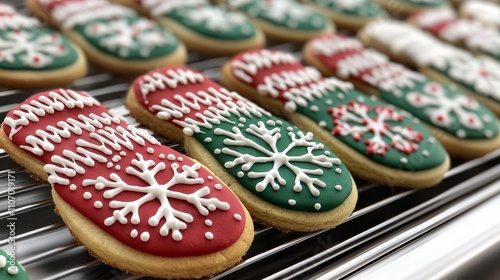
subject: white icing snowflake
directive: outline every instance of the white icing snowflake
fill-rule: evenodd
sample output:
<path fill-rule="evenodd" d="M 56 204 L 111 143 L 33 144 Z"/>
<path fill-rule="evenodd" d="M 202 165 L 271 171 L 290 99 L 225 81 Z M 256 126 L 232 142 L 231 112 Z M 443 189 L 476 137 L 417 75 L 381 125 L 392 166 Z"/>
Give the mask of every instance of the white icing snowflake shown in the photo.
<path fill-rule="evenodd" d="M 118 50 L 120 56 L 124 57 L 128 56 L 130 51 L 139 49 L 141 56 L 146 57 L 150 54 L 151 50 L 158 46 L 174 44 L 173 36 L 166 36 L 159 31 L 154 29 L 154 23 L 149 20 L 141 18 L 131 24 L 125 19 L 121 19 L 111 20 L 107 22 L 97 22 L 87 26 L 85 31 L 87 35 L 94 37 L 103 37 L 99 39 L 99 44 L 111 50 Z"/>
<path fill-rule="evenodd" d="M 174 174 L 166 183 L 159 183 L 157 177 L 163 178 L 160 172 L 168 167 L 163 161 L 157 163 L 152 160 L 145 160 L 141 154 L 136 154 L 137 159 L 132 160 L 131 165 L 126 168 L 126 173 L 139 178 L 145 182 L 146 186 L 135 185 L 125 182 L 117 173 L 112 173 L 108 179 L 101 176 L 95 179 L 87 179 L 83 181 L 83 186 L 93 186 L 98 190 L 106 189 L 103 194 L 105 199 L 111 199 L 123 192 L 129 192 L 142 195 L 135 200 L 129 201 L 113 200 L 109 201 L 109 207 L 116 209 L 111 216 L 104 220 L 104 225 L 110 226 L 117 222 L 124 224 L 130 223 L 136 225 L 141 222 L 139 213 L 142 206 L 151 201 L 159 201 L 159 206 L 155 214 L 149 217 L 148 224 L 153 227 L 157 227 L 162 222 L 159 232 L 161 236 L 167 236 L 171 233 L 172 238 L 177 241 L 183 240 L 181 230 L 185 230 L 194 219 L 192 215 L 174 208 L 171 204 L 171 200 L 181 200 L 194 206 L 202 216 L 208 216 L 210 211 L 221 210 L 228 210 L 230 205 L 215 198 L 206 198 L 210 193 L 210 188 L 205 186 L 192 193 L 183 193 L 170 188 L 181 184 L 192 185 L 203 184 L 203 178 L 199 178 L 197 170 L 201 168 L 200 163 L 195 163 L 191 166 L 185 165 L 179 170 L 179 163 L 173 162 L 170 166 Z"/>
<path fill-rule="evenodd" d="M 264 179 L 255 186 L 258 192 L 262 192 L 270 185 L 274 190 L 278 190 L 287 183 L 280 173 L 280 169 L 287 168 L 296 175 L 293 189 L 296 193 L 302 191 L 302 184 L 306 185 L 312 195 L 317 196 L 321 195 L 317 188 L 323 188 L 327 185 L 319 179 L 308 176 L 313 175 L 320 176 L 323 172 L 320 168 L 315 169 L 304 166 L 300 167 L 293 163 L 307 163 L 318 166 L 329 168 L 340 163 L 339 158 L 332 158 L 325 155 L 314 155 L 313 152 L 324 148 L 324 144 L 313 142 L 313 136 L 310 132 L 305 134 L 301 131 L 294 133 L 292 127 L 288 128 L 288 136 L 291 142 L 280 151 L 277 143 L 282 136 L 278 127 L 267 128 L 263 122 L 258 122 L 258 125 L 252 124 L 244 131 L 247 133 L 259 138 L 268 145 L 262 145 L 249 138 L 236 126 L 230 131 L 217 128 L 213 131 L 217 135 L 223 135 L 229 137 L 223 141 L 227 146 L 220 151 L 223 153 L 235 157 L 234 161 L 228 161 L 223 165 L 227 168 L 231 168 L 241 164 L 241 171 L 238 176 L 244 176 L 244 172 L 250 178 L 262 178 Z M 253 165 L 273 163 L 273 167 L 264 171 L 250 171 Z M 306 149 L 308 152 L 300 155 L 292 155 L 294 149 Z M 255 150 L 255 152 L 238 152 L 242 147 Z"/>
<path fill-rule="evenodd" d="M 450 128 L 454 123 L 452 115 L 456 116 L 460 124 L 469 129 L 481 129 L 483 126 L 481 119 L 472 111 L 477 109 L 479 105 L 473 98 L 462 95 L 459 95 L 452 99 L 446 96 L 443 87 L 437 83 L 430 82 L 423 88 L 424 94 L 417 92 L 411 92 L 406 97 L 407 101 L 413 106 L 419 108 L 425 108 L 424 111 L 430 118 L 432 123 L 439 126 Z M 460 137 L 466 137 L 464 130 L 459 130 Z"/>
<path fill-rule="evenodd" d="M 316 1 L 319 5 L 328 6 L 328 4 L 332 3 L 341 8 L 347 10 L 353 10 L 359 7 L 360 7 L 366 3 L 366 0 L 318 0 Z"/>
<path fill-rule="evenodd" d="M 345 136 L 349 135 L 356 141 L 360 141 L 366 133 L 372 133 L 371 138 L 365 140 L 366 150 L 367 154 L 375 154 L 384 155 L 392 147 L 403 153 L 410 154 L 418 150 L 418 143 L 423 139 L 423 135 L 419 131 L 415 131 L 410 127 L 392 126 L 387 122 L 402 122 L 403 116 L 397 112 L 391 107 L 384 107 L 376 106 L 372 108 L 362 103 L 352 101 L 347 105 L 340 105 L 329 110 L 334 120 L 334 125 L 333 134 Z M 376 113 L 376 117 L 371 117 L 367 114 L 373 109 Z M 390 139 L 390 143 L 385 142 L 384 138 Z"/>
<path fill-rule="evenodd" d="M 473 91 L 479 92 L 484 95 L 489 96 L 497 100 L 500 100 L 500 65 L 494 60 L 470 57 L 466 59 L 450 59 L 448 62 L 450 67 L 449 72 L 450 77 L 456 80 L 472 86 L 474 89 Z"/>
<path fill-rule="evenodd" d="M 182 14 L 189 20 L 197 24 L 202 23 L 210 30 L 224 31 L 228 30 L 234 26 L 240 26 L 248 22 L 245 17 L 239 13 L 227 12 L 218 7 L 205 5 L 207 6 L 201 6 L 194 9 L 189 9 Z"/>
<path fill-rule="evenodd" d="M 307 22 L 310 18 L 313 13 L 313 11 L 306 7 L 287 0 L 265 0 L 258 3 L 261 5 L 260 9 L 264 16 L 268 18 L 277 22 L 286 22 L 288 26 L 292 27 L 296 27 L 300 22 Z"/>
<path fill-rule="evenodd" d="M 13 31 L 5 34 L 4 38 L 0 38 L 0 62 L 5 61 L 11 63 L 15 63 L 15 56 L 19 54 L 19 59 L 26 65 L 33 68 L 41 68 L 52 63 L 54 57 L 60 57 L 66 55 L 66 49 L 62 43 L 61 36 L 56 33 L 44 34 L 37 37 L 35 34 L 19 30 L 17 31 Z"/>

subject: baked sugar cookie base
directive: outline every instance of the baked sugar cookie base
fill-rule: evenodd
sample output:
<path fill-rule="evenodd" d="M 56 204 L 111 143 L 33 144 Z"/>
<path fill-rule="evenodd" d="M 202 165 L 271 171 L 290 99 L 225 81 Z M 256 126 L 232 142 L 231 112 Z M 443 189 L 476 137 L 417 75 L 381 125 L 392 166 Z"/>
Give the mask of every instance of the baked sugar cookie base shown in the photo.
<path fill-rule="evenodd" d="M 375 162 L 349 147 L 326 131 L 317 124 L 304 115 L 297 113 L 285 115 L 292 123 L 304 130 L 312 132 L 315 136 L 332 150 L 344 163 L 348 168 L 351 173 L 363 179 L 379 183 L 383 185 L 398 186 L 417 189 L 422 188 L 426 188 L 434 186 L 441 181 L 445 172 L 449 169 L 450 161 L 448 155 L 442 164 L 429 170 L 419 171 L 407 171 L 400 169 L 388 167 Z M 231 67 L 228 62 L 223 68 L 223 83 L 230 88 L 235 89 L 243 95 L 269 110 L 274 108 L 274 111 L 283 116 L 285 111 L 281 102 L 274 99 L 267 98 L 260 95 L 251 87 L 238 81 L 231 73 Z"/>
<path fill-rule="evenodd" d="M 178 47 L 171 53 L 167 55 L 155 58 L 135 60 L 131 59 L 121 59 L 107 54 L 99 50 L 86 41 L 79 33 L 70 29 L 62 29 L 61 32 L 75 44 L 76 44 L 82 48 L 90 62 L 95 65 L 104 70 L 121 75 L 128 76 L 135 76 L 156 68 L 167 65 L 180 65 L 185 63 L 187 59 L 187 51 L 183 43 L 179 42 Z M 59 23 L 52 18 L 49 13 L 44 10 L 37 2 L 36 0 L 27 0 L 27 7 L 33 15 L 43 22 L 47 22 L 53 28 L 59 29 Z"/>
<path fill-rule="evenodd" d="M 357 199 L 357 189 L 354 181 L 352 179 L 352 189 L 351 193 L 342 205 L 332 210 L 318 213 L 290 210 L 279 207 L 265 201 L 257 197 L 244 187 L 231 175 L 224 168 L 210 153 L 205 147 L 194 138 L 184 136 L 181 129 L 157 118 L 150 112 L 143 108 L 138 102 L 133 88 L 131 88 L 128 93 L 126 101 L 126 107 L 130 110 L 130 114 L 141 123 L 144 124 L 161 136 L 172 140 L 178 143 L 182 143 L 188 155 L 198 160 L 205 166 L 209 167 L 238 197 L 249 211 L 253 219 L 263 224 L 277 228 L 285 232 L 292 231 L 302 231 L 306 232 L 335 227 L 350 216 L 355 207 Z"/>
<path fill-rule="evenodd" d="M 238 263 L 243 255 L 248 249 L 253 240 L 253 225 L 250 215 L 245 208 L 246 222 L 244 231 L 238 240 L 231 246 L 221 251 L 205 255 L 199 256 L 172 258 L 150 255 L 131 248 L 120 242 L 83 216 L 67 203 L 52 188 L 52 194 L 56 209 L 75 239 L 86 247 L 92 255 L 107 264 L 121 269 L 132 274 L 166 278 L 199 278 L 213 275 Z M 0 147 L 4 149 L 14 161 L 23 167 L 36 178 L 47 181 L 49 176 L 43 169 L 43 162 L 32 157 L 10 141 L 4 131 L 0 128 Z"/>

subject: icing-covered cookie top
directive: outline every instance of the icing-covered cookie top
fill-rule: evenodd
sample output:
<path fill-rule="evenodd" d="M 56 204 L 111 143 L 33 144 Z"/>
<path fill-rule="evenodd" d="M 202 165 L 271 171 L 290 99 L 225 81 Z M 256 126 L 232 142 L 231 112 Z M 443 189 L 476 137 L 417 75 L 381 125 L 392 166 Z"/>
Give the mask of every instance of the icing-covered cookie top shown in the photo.
<path fill-rule="evenodd" d="M 263 50 L 257 50 L 243 53 L 233 58 L 230 62 L 232 73 L 237 80 L 255 88 L 258 93 L 281 101 L 288 112 L 296 112 L 308 117 L 340 140 L 368 158 L 387 166 L 409 170 L 423 170 L 435 167 L 443 163 L 446 157 L 446 153 L 441 145 L 435 140 L 424 126 L 406 113 L 398 111 L 385 103 L 364 95 L 353 89 L 352 84 L 332 78 L 323 79 L 316 69 L 309 67 L 305 67 L 291 54 L 279 51 Z"/>
<path fill-rule="evenodd" d="M 442 42 L 435 38 L 431 35 L 413 26 L 394 20 L 387 20 L 385 21 L 380 21 L 375 24 L 369 24 L 364 30 L 369 37 L 383 44 L 395 55 L 403 55 L 411 60 L 420 67 L 430 67 L 450 79 L 472 91 L 490 99 L 495 102 L 500 102 L 500 63 L 486 58 L 475 57 L 468 52 Z"/>
<path fill-rule="evenodd" d="M 379 17 L 387 15 L 384 9 L 377 4 L 370 0 L 310 0 L 306 1 L 309 2 L 337 13 L 360 17 L 367 18 Z"/>
<path fill-rule="evenodd" d="M 358 40 L 337 35 L 329 35 L 316 38 L 310 42 L 311 52 L 322 64 L 342 78 L 359 82 L 378 89 L 383 99 L 404 109 L 426 122 L 460 138 L 471 139 L 488 139 L 498 136 L 499 129 L 495 115 L 472 98 L 467 96 L 460 92 L 444 85 L 431 81 L 424 76 L 408 69 L 401 65 L 392 62 L 384 55 L 372 49 L 365 49 Z"/>
<path fill-rule="evenodd" d="M 5 280 L 30 280 L 28 275 L 22 266 L 18 263 L 16 259 L 15 251 L 6 252 L 0 249 L 0 279 Z"/>
<path fill-rule="evenodd" d="M 458 18 L 458 15 L 451 9 L 440 9 L 436 10 L 431 10 L 419 13 L 412 17 L 414 23 L 421 28 L 446 41 L 455 44 L 465 44 L 466 47 L 473 50 L 478 50 L 492 56 L 497 59 L 500 59 L 500 32 L 494 27 L 485 25 L 478 21 Z"/>
<path fill-rule="evenodd" d="M 227 0 L 227 2 L 230 6 L 234 7 L 243 12 L 250 17 L 254 17 L 280 27 L 294 30 L 317 31 L 328 29 L 329 24 L 328 20 L 320 14 L 305 6 L 292 1 L 282 0 Z"/>
<path fill-rule="evenodd" d="M 460 12 L 465 16 L 483 22 L 484 24 L 491 25 L 498 27 L 500 26 L 500 7 L 498 3 L 490 2 L 482 0 L 468 0 L 463 3 L 460 7 Z"/>
<path fill-rule="evenodd" d="M 170 54 L 178 47 L 179 43 L 178 39 L 168 31 L 153 21 L 140 16 L 134 11 L 121 5 L 113 4 L 105 0 L 37 0 L 40 5 L 51 14 L 52 17 L 60 24 L 62 29 L 71 29 L 77 32 L 94 47 L 107 54 L 122 59 L 126 59 L 137 60 L 154 58 Z"/>
<path fill-rule="evenodd" d="M 351 193 L 352 187 L 352 179 L 346 168 L 332 152 L 309 133 L 304 132 L 289 123 L 270 114 L 234 92 L 228 91 L 197 72 L 183 67 L 168 67 L 156 70 L 139 77 L 134 83 L 133 87 L 137 98 L 142 106 L 158 118 L 180 127 L 186 135 L 195 137 L 232 176 L 245 188 L 260 198 L 270 203 L 287 209 L 314 212 L 328 211 L 340 206 Z"/>
<path fill-rule="evenodd" d="M 217 39 L 230 40 L 240 40 L 254 38 L 257 34 L 256 28 L 241 14 L 229 11 L 220 6 L 210 4 L 208 0 L 161 1 L 155 0 L 142 0 L 137 1 L 150 12 L 153 17 L 164 17 L 173 20 L 191 30 L 205 36 Z"/>
<path fill-rule="evenodd" d="M 409 4 L 415 6 L 422 7 L 426 7 L 433 8 L 447 5 L 447 0 L 398 0 L 398 1 Z"/>
<path fill-rule="evenodd" d="M 77 52 L 67 39 L 57 32 L 43 28 L 37 20 L 17 13 L 14 9 L 7 5 L 0 3 L 0 69 L 13 70 L 45 70 L 62 68 L 72 64 L 78 59 Z"/>
<path fill-rule="evenodd" d="M 47 172 L 49 181 L 59 196 L 89 220 L 122 243 L 132 248 L 149 254 L 167 257 L 180 257 L 202 255 L 219 251 L 230 246 L 239 239 L 244 229 L 246 216 L 242 204 L 225 185 L 197 162 L 159 143 L 145 131 L 127 124 L 125 120 L 113 114 L 86 93 L 60 89 L 36 94 L 9 112 L 4 121 L 2 128 L 11 141 L 29 155 L 45 163 L 43 169 Z"/>

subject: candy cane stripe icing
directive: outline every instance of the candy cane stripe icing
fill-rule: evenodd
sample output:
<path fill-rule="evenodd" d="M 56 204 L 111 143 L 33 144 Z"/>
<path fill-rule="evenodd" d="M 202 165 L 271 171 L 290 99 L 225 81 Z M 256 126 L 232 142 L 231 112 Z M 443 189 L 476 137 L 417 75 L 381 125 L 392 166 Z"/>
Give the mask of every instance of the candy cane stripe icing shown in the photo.
<path fill-rule="evenodd" d="M 494 115 L 471 98 L 438 83 L 430 81 L 422 75 L 390 61 L 386 56 L 372 49 L 365 49 L 360 42 L 352 38 L 348 38 L 338 35 L 329 35 L 314 39 L 310 44 L 312 53 L 322 64 L 342 78 L 357 81 L 379 90 L 382 98 L 407 110 L 421 119 L 459 138 L 476 139 L 488 139 L 498 136 L 498 129 Z"/>
<path fill-rule="evenodd" d="M 421 124 L 415 123 L 408 117 L 388 105 L 373 98 L 368 97 L 354 90 L 352 84 L 332 78 L 322 78 L 318 71 L 313 68 L 302 66 L 298 60 L 288 53 L 266 50 L 245 52 L 230 60 L 231 72 L 238 81 L 254 88 L 258 93 L 273 99 L 280 100 L 285 106 L 285 110 L 291 113 L 299 113 L 306 116 L 354 150 L 377 162 L 387 166 L 405 169 L 412 164 L 411 157 L 427 157 L 430 148 L 436 152 L 437 157 L 420 161 L 420 164 L 412 165 L 413 170 L 423 170 L 438 166 L 444 162 L 446 155 L 443 149 L 439 144 L 435 146 L 430 142 L 435 142 L 428 131 Z M 341 71 L 346 75 L 353 73 L 360 73 L 366 65 L 346 62 L 346 68 Z M 359 47 L 359 42 L 347 42 L 334 48 L 341 50 Z M 385 83 L 388 87 L 393 85 Z M 333 51 L 322 49 L 327 52 Z"/>
<path fill-rule="evenodd" d="M 195 137 L 230 174 L 245 188 L 258 197 L 269 203 L 286 209 L 319 213 L 339 207 L 351 193 L 353 188 L 349 172 L 336 156 L 310 133 L 303 132 L 285 121 L 275 117 L 237 94 L 219 86 L 195 71 L 182 67 L 170 67 L 154 71 L 140 77 L 134 82 L 134 92 L 141 105 L 159 119 L 172 124 L 181 129 L 186 136 Z M 275 60 L 287 61 L 291 57 L 284 56 L 271 58 Z M 307 80 L 309 74 L 303 73 L 295 78 Z M 271 62 L 257 59 L 260 66 Z"/>
<path fill-rule="evenodd" d="M 484 58 L 476 58 L 466 51 L 457 48 L 446 44 L 433 37 L 429 34 L 407 24 L 391 20 L 387 20 L 371 24 L 365 29 L 367 35 L 387 46 L 394 55 L 405 55 L 415 63 L 418 67 L 429 67 L 443 75 L 449 79 L 495 102 L 500 102 L 500 63 Z"/>
<path fill-rule="evenodd" d="M 44 162 L 43 170 L 48 173 L 48 180 L 61 198 L 89 220 L 120 242 L 138 251 L 161 257 L 183 257 L 204 255 L 222 250 L 232 245 L 242 234 L 246 217 L 243 207 L 227 187 L 199 164 L 187 157 L 160 144 L 145 131 L 127 124 L 123 118 L 114 115 L 85 93 L 61 89 L 34 95 L 7 114 L 2 129 L 10 140 L 30 156 Z M 210 220 L 210 227 L 205 223 Z"/>

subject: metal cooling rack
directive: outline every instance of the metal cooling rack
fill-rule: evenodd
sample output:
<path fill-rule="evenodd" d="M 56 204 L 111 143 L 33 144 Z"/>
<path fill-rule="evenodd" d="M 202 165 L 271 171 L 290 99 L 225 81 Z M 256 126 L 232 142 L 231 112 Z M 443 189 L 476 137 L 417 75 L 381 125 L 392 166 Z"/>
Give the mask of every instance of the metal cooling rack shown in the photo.
<path fill-rule="evenodd" d="M 328 273 L 328 279 L 334 279 L 348 277 L 434 230 L 443 224 L 500 192 L 499 188 L 492 188 L 490 184 L 500 178 L 500 150 L 478 159 L 466 162 L 453 162 L 452 167 L 441 184 L 435 188 L 424 190 L 409 190 L 372 184 L 355 178 L 359 191 L 359 198 L 356 209 L 350 218 L 336 228 L 309 233 L 290 232 L 286 233 L 255 223 L 255 240 L 241 263 L 212 279 L 310 279 Z M 120 270 L 106 265 L 89 255 L 86 249 L 75 241 L 59 217 L 55 214 L 48 184 L 34 180 L 25 170 L 12 161 L 6 153 L 0 148 L 0 248 L 5 249 L 8 245 L 7 217 L 7 186 L 9 173 L 15 176 L 16 226 L 16 256 L 33 279 L 151 279 L 130 275 Z M 127 119 L 131 124 L 138 125 L 124 106 L 124 98 L 131 81 L 91 68 L 89 74 L 72 85 L 73 89 L 86 91 L 106 106 Z M 219 80 L 220 68 L 227 58 L 207 58 L 191 52 L 187 66 L 198 70 L 215 81 Z M 40 91 L 24 91 L 0 89 L 0 123 L 9 110 L 33 94 Z M 293 44 L 271 44 L 271 48 L 294 52 L 300 57 L 300 47 Z M 15 6 L 22 12 L 26 12 L 18 1 L 5 1 Z M 160 138 L 160 142 L 180 151 L 179 147 Z M 453 206 L 454 210 L 443 215 L 443 210 Z"/>

